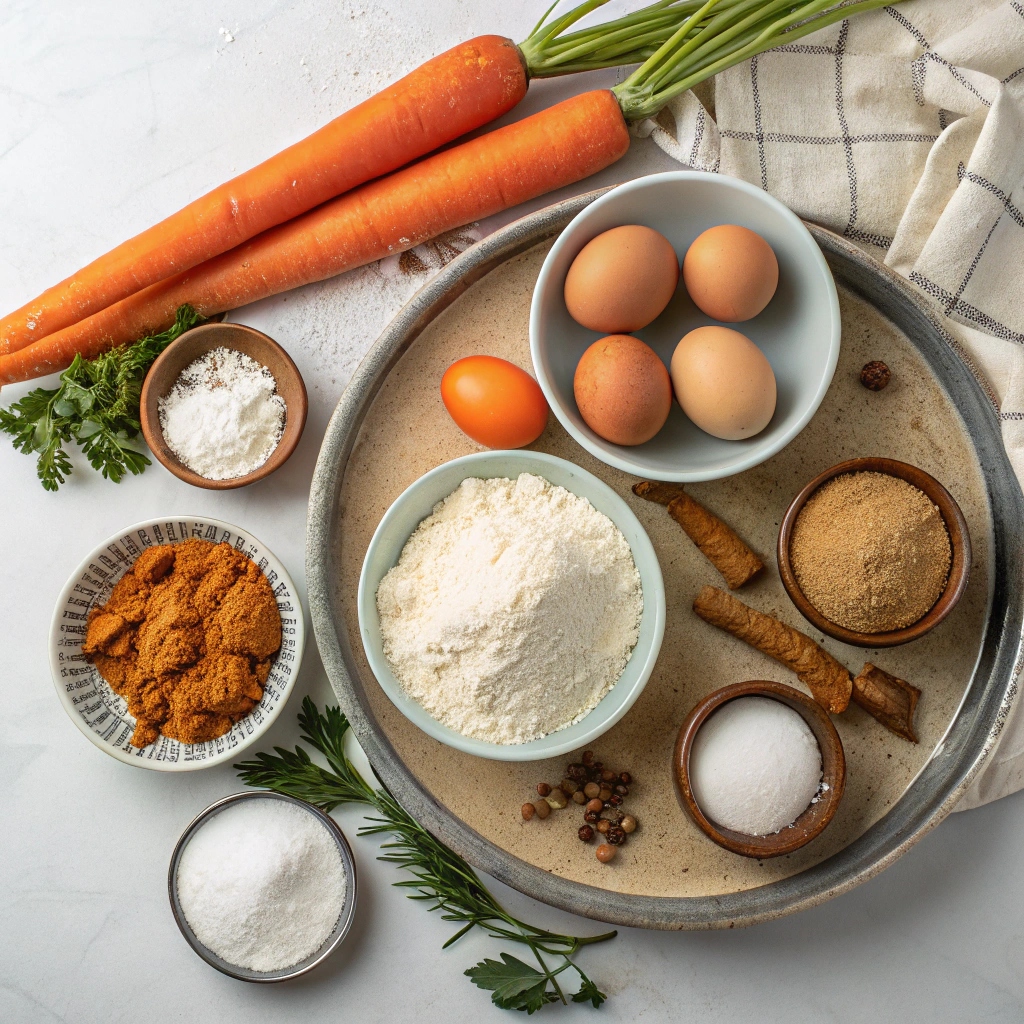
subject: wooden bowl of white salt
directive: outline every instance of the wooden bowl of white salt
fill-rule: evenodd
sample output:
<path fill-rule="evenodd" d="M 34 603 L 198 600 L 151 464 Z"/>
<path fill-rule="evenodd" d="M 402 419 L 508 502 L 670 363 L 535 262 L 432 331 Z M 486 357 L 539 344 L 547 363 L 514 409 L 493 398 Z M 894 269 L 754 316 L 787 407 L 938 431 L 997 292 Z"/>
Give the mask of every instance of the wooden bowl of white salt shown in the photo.
<path fill-rule="evenodd" d="M 792 853 L 818 837 L 833 819 L 845 790 L 846 765 L 843 744 L 827 712 L 812 699 L 792 686 L 773 681 L 756 680 L 728 685 L 708 695 L 694 707 L 681 728 L 673 756 L 673 772 L 680 801 L 696 825 L 719 846 L 746 857 L 764 859 Z M 760 835 L 724 825 L 722 820 L 740 821 L 770 818 L 774 807 L 784 809 L 791 795 L 784 786 L 799 784 L 799 771 L 786 770 L 794 762 L 781 747 L 799 739 L 789 727 L 778 728 L 778 716 L 764 716 L 747 729 L 747 738 L 722 749 L 728 763 L 707 761 L 704 766 L 704 786 L 696 777 L 695 750 L 701 730 L 719 712 L 752 697 L 796 713 L 799 728 L 810 733 L 821 757 L 810 788 L 792 809 L 792 821 L 786 813 Z M 711 780 L 719 790 L 712 808 L 707 781 L 709 773 L 720 776 Z M 723 777 L 736 789 L 735 793 L 722 792 Z"/>
<path fill-rule="evenodd" d="M 140 419 L 143 435 L 155 458 L 176 477 L 198 488 L 221 490 L 242 487 L 269 476 L 286 462 L 300 442 L 307 416 L 308 402 L 304 381 L 288 353 L 270 337 L 250 327 L 232 323 L 209 323 L 186 332 L 163 351 L 146 376 L 140 399 Z"/>

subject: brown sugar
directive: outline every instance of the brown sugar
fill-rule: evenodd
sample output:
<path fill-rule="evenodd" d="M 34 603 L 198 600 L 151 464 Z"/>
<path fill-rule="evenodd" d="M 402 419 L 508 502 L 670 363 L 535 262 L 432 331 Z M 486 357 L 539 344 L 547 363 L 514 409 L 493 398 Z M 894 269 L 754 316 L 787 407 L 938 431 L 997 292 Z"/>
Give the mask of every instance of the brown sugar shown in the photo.
<path fill-rule="evenodd" d="M 822 485 L 808 500 L 795 521 L 789 550 L 794 573 L 805 596 L 818 611 L 835 624 L 863 633 L 878 633 L 901 629 L 919 620 L 931 609 L 944 590 L 952 561 L 951 542 L 941 514 L 925 493 L 907 481 L 884 473 L 861 472 L 840 475 Z"/>
<path fill-rule="evenodd" d="M 268 580 L 251 560 L 227 544 L 192 540 L 147 548 L 114 588 L 106 605 L 91 609 L 83 652 L 115 692 L 124 697 L 137 724 L 131 744 L 145 747 L 162 734 L 189 745 L 222 736 L 261 700 L 273 657 L 281 645 L 281 618 Z"/>

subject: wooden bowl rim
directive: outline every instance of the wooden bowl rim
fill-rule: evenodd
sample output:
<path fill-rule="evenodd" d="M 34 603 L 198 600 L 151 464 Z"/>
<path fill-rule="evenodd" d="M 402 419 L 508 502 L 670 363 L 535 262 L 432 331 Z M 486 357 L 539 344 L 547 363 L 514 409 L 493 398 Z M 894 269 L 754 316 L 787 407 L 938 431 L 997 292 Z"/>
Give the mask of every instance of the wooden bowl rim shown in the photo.
<path fill-rule="evenodd" d="M 948 491 L 935 477 L 916 466 L 884 457 L 860 457 L 839 463 L 814 477 L 792 500 L 781 522 L 777 546 L 777 561 L 782 582 L 790 598 L 804 617 L 821 632 L 852 646 L 875 648 L 898 646 L 920 638 L 944 620 L 960 600 L 968 583 L 972 562 L 972 549 L 968 526 L 959 505 Z M 951 542 L 952 560 L 945 588 L 931 609 L 917 621 L 902 629 L 878 633 L 864 633 L 848 629 L 828 619 L 814 607 L 803 592 L 795 575 L 790 558 L 792 533 L 797 517 L 810 497 L 825 483 L 838 476 L 856 472 L 880 472 L 905 480 L 924 492 L 939 510 Z"/>
<path fill-rule="evenodd" d="M 793 687 L 775 681 L 751 680 L 725 686 L 708 695 L 693 708 L 680 729 L 673 755 L 673 773 L 680 802 L 693 821 L 713 842 L 734 853 L 755 859 L 766 859 L 790 853 L 806 845 L 822 833 L 834 817 L 845 790 L 846 764 L 842 742 L 827 712 L 811 698 Z M 761 696 L 780 701 L 800 713 L 814 734 L 821 752 L 823 781 L 830 787 L 788 827 L 768 836 L 752 836 L 718 826 L 705 816 L 694 798 L 689 780 L 689 760 L 694 739 L 700 728 L 711 715 L 727 703 L 744 696 Z"/>
<path fill-rule="evenodd" d="M 143 435 L 154 457 L 171 473 L 185 482 L 204 489 L 225 490 L 246 486 L 265 478 L 282 466 L 294 452 L 302 436 L 308 412 L 308 395 L 300 371 L 286 350 L 266 334 L 246 325 L 227 322 L 216 322 L 201 325 L 186 332 L 169 345 L 154 362 L 145 378 L 140 399 L 140 422 Z M 242 351 L 231 339 L 243 334 L 251 341 L 253 349 L 273 352 L 286 372 L 282 375 L 275 373 L 278 393 L 286 399 L 286 414 L 285 427 L 278 445 L 263 465 L 250 474 L 225 480 L 210 480 L 188 469 L 169 448 L 164 437 L 159 419 L 158 402 L 164 395 L 153 395 L 154 382 L 159 379 L 168 364 L 177 360 L 183 348 L 195 349 L 182 368 L 212 349 L 222 347 Z M 292 402 L 284 394 L 288 383 L 294 391 Z M 266 366 L 266 360 L 245 352 Z"/>

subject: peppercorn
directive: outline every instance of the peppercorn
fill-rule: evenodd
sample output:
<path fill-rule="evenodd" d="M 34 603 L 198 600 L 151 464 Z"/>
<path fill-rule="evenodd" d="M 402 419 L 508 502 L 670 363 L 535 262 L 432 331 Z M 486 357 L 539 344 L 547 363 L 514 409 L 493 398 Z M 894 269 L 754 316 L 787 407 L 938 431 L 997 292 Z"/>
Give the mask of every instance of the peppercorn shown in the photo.
<path fill-rule="evenodd" d="M 592 765 L 594 760 L 594 755 L 592 751 L 588 750 L 583 753 L 581 760 L 583 764 L 588 767 Z"/>
<path fill-rule="evenodd" d="M 611 789 L 607 787 L 600 787 L 597 796 L 597 797 L 606 803 L 612 795 Z"/>
<path fill-rule="evenodd" d="M 537 784 L 536 789 L 537 793 L 542 797 L 546 797 L 551 791 L 550 785 L 544 782 Z"/>
<path fill-rule="evenodd" d="M 635 817 L 631 815 L 626 815 L 620 820 L 619 824 L 625 833 L 630 834 L 636 830 L 638 823 Z"/>
<path fill-rule="evenodd" d="M 551 814 L 551 808 L 546 800 L 539 800 L 533 804 L 534 809 L 538 818 L 542 820 L 546 819 Z"/>
<path fill-rule="evenodd" d="M 606 834 L 612 826 L 612 822 L 605 818 L 600 818 L 596 823 L 597 831 L 602 834 Z"/>
<path fill-rule="evenodd" d="M 610 783 L 617 779 L 616 773 L 615 773 L 608 769 L 604 769 L 601 774 L 601 782 Z"/>
<path fill-rule="evenodd" d="M 588 823 L 592 824 L 598 822 L 600 818 L 600 812 L 596 811 L 586 811 L 584 814 L 584 820 Z"/>
<path fill-rule="evenodd" d="M 604 767 L 602 762 L 595 761 L 591 766 L 594 772 L 599 776 Z"/>
<path fill-rule="evenodd" d="M 608 803 L 612 806 L 618 806 L 622 804 L 623 798 L 620 794 L 616 793 L 611 793 L 608 799 Z"/>
<path fill-rule="evenodd" d="M 529 803 L 523 803 L 521 810 L 522 817 L 524 821 L 529 821 L 534 817 L 535 811 L 533 804 Z"/>
<path fill-rule="evenodd" d="M 575 782 L 582 784 L 586 782 L 589 777 L 588 769 L 585 765 L 577 763 L 572 763 L 567 766 L 566 775 Z"/>
<path fill-rule="evenodd" d="M 616 784 L 614 792 L 625 798 L 629 793 L 628 787 L 621 783 L 617 785 Z"/>
<path fill-rule="evenodd" d="M 595 852 L 597 859 L 603 863 L 608 863 L 616 856 L 616 847 L 603 843 L 597 847 Z"/>
<path fill-rule="evenodd" d="M 545 798 L 546 802 L 555 810 L 559 810 L 565 808 L 568 802 L 566 797 L 560 788 L 553 788 Z"/>
<path fill-rule="evenodd" d="M 619 775 L 619 779 L 622 784 L 628 786 L 632 783 L 632 777 L 628 771 L 624 771 Z"/>
<path fill-rule="evenodd" d="M 584 793 L 588 799 L 593 799 L 598 797 L 601 791 L 601 787 L 593 782 L 588 782 L 583 789 Z"/>
<path fill-rule="evenodd" d="M 583 805 L 588 801 L 583 791 L 578 789 L 571 795 L 574 802 L 580 805 Z"/>
<path fill-rule="evenodd" d="M 589 843 L 594 837 L 594 829 L 588 824 L 583 824 L 578 831 L 578 835 L 581 841 Z"/>
<path fill-rule="evenodd" d="M 563 778 L 558 786 L 567 796 L 571 797 L 579 788 L 578 784 L 574 781 L 568 778 Z"/>
<path fill-rule="evenodd" d="M 611 825 L 606 833 L 607 842 L 615 846 L 622 845 L 626 840 L 626 832 L 619 826 Z"/>
<path fill-rule="evenodd" d="M 595 811 L 600 812 L 604 806 L 602 802 L 598 799 L 592 799 L 585 805 L 585 809 L 589 811 Z"/>
<path fill-rule="evenodd" d="M 864 365 L 860 373 L 860 380 L 863 386 L 872 391 L 880 391 L 888 385 L 891 379 L 891 370 L 883 361 L 872 361 Z"/>

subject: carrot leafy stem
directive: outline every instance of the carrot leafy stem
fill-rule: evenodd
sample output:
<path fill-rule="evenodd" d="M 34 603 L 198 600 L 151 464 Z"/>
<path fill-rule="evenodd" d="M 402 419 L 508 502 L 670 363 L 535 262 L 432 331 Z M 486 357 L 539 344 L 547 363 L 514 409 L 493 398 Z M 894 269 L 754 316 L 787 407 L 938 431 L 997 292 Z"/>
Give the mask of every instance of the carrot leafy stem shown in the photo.
<path fill-rule="evenodd" d="M 588 937 L 556 934 L 517 919 L 503 907 L 467 862 L 421 826 L 388 792 L 368 784 L 344 753 L 344 740 L 350 724 L 338 707 L 327 707 L 322 714 L 307 696 L 298 717 L 302 740 L 317 750 L 327 761 L 328 769 L 314 762 L 306 750 L 298 746 L 292 751 L 275 747 L 276 754 L 258 753 L 254 759 L 234 766 L 247 786 L 268 789 L 302 799 L 327 811 L 346 803 L 364 804 L 372 811 L 359 836 L 388 835 L 380 860 L 393 864 L 411 875 L 394 883 L 411 899 L 424 902 L 430 911 L 441 911 L 441 919 L 461 926 L 444 945 L 445 949 L 477 926 L 494 938 L 527 946 L 538 964 L 536 968 L 502 951 L 500 961 L 486 959 L 465 972 L 476 986 L 491 992 L 492 1001 L 498 1008 L 523 1010 L 531 1014 L 548 1003 L 587 1002 L 597 1009 L 607 998 L 572 958 L 584 946 L 614 938 L 616 931 Z M 557 978 L 570 968 L 579 977 L 580 989 L 567 997 Z"/>
<path fill-rule="evenodd" d="M 178 308 L 174 324 L 167 330 L 111 350 L 90 361 L 77 354 L 71 366 L 61 374 L 58 389 L 37 388 L 0 412 L 0 430 L 11 436 L 14 447 L 26 454 L 37 454 L 37 474 L 45 490 L 56 491 L 72 471 L 72 463 L 65 446 L 76 442 L 94 469 L 117 484 L 128 473 L 140 475 L 151 462 L 147 456 L 133 445 L 140 433 L 139 404 L 143 381 L 150 366 L 168 345 L 186 331 L 206 321 L 188 305 Z"/>

